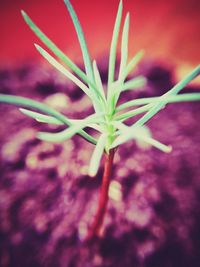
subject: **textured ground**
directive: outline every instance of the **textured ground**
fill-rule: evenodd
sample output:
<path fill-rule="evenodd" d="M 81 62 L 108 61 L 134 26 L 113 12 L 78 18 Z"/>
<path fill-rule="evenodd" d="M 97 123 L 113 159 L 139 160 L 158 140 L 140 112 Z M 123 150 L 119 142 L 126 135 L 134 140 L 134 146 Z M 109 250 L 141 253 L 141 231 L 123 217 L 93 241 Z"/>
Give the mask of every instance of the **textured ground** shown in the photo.
<path fill-rule="evenodd" d="M 164 143 L 173 145 L 173 153 L 165 154 L 153 148 L 136 145 L 134 141 L 126 144 L 118 150 L 116 155 L 108 209 L 104 224 L 104 232 L 94 245 L 86 245 L 82 243 L 89 224 L 96 208 L 102 172 L 102 167 L 96 178 L 90 178 L 87 174 L 87 168 L 93 147 L 77 136 L 61 144 L 53 144 L 39 141 L 35 139 L 36 132 L 47 127 L 25 117 L 14 107 L 6 105 L 0 105 L 0 112 L 1 119 L 0 132 L 0 267 L 132 267 L 200 267 L 200 159 L 200 125 L 199 121 L 200 103 L 171 104 L 162 111 L 148 124 L 154 136 Z M 39 67 L 26 65 L 22 68 L 0 70 L 0 92 L 26 96 L 43 101 L 74 118 L 80 118 L 90 113 L 91 109 L 88 101 L 77 88 L 53 72 L 47 72 Z M 143 70 L 148 78 L 148 84 L 145 89 L 138 92 L 137 96 L 149 96 L 158 95 L 168 89 L 172 83 L 172 76 L 169 70 L 155 64 L 149 65 L 144 65 Z M 58 129 L 52 126 L 52 131 Z M 130 96 L 124 95 L 124 99 Z"/>

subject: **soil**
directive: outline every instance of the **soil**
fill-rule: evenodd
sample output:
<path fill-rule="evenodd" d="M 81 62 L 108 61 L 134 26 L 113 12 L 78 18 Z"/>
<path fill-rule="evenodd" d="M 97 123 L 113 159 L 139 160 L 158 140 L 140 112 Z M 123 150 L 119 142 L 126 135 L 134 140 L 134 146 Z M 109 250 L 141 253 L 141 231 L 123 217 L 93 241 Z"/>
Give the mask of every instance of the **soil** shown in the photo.
<path fill-rule="evenodd" d="M 109 199 L 109 204 L 103 227 L 102 235 L 93 244 L 85 244 L 83 241 L 96 210 L 103 167 L 102 165 L 96 178 L 91 178 L 86 174 L 93 146 L 78 136 L 59 144 L 55 144 L 39 141 L 35 137 L 38 130 L 47 130 L 56 131 L 63 128 L 38 123 L 20 113 L 16 107 L 1 104 L 0 109 L 1 122 L 0 132 L 0 267 L 196 267 L 200 266 L 200 156 L 200 125 L 199 121 L 200 103 L 192 103 L 170 104 L 147 124 L 154 137 L 166 144 L 172 144 L 173 150 L 170 154 L 166 154 L 154 148 L 131 141 L 120 147 L 116 154 Z M 0 72 L 0 87 L 1 93 L 15 94 L 28 97 L 45 102 L 73 118 L 82 118 L 91 113 L 90 103 L 80 90 L 54 71 L 47 70 L 43 67 L 27 64 L 22 67 L 3 68 Z M 124 95 L 121 101 L 133 97 L 152 96 L 159 95 L 169 89 L 173 83 L 173 74 L 169 69 L 156 63 L 146 62 L 139 71 L 147 75 L 148 83 L 144 89 Z M 194 91 L 200 89 L 189 87 L 187 91 Z"/>

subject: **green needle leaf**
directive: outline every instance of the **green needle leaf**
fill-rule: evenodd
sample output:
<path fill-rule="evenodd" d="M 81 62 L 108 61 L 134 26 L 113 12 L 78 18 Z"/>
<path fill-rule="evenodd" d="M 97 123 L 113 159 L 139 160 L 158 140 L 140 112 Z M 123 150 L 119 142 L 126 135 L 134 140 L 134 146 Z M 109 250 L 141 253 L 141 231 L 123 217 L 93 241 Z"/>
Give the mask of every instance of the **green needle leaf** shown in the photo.
<path fill-rule="evenodd" d="M 112 82 L 113 84 L 114 78 L 115 69 L 116 55 L 117 45 L 119 33 L 120 26 L 121 22 L 122 14 L 122 0 L 120 0 L 119 7 L 118 5 L 118 10 L 115 22 L 112 38 L 110 50 L 109 61 L 108 79 L 108 98 L 109 98 L 111 87 L 110 89 Z"/>
<path fill-rule="evenodd" d="M 28 110 L 23 108 L 19 108 L 19 109 L 23 114 L 35 119 L 36 120 L 39 122 L 46 123 L 50 124 L 63 125 L 64 123 L 55 118 L 51 116 L 49 116 L 36 112 Z"/>
<path fill-rule="evenodd" d="M 133 90 L 133 89 L 137 89 L 141 87 L 145 86 L 145 85 L 147 81 L 147 79 L 146 78 L 142 76 L 139 76 L 135 78 L 124 83 L 123 86 L 122 91 Z"/>
<path fill-rule="evenodd" d="M 37 138 L 44 141 L 57 143 L 62 142 L 72 137 L 72 134 L 69 134 L 68 128 L 66 129 L 61 131 L 57 133 L 50 133 L 44 132 L 40 132 L 37 134 Z"/>
<path fill-rule="evenodd" d="M 130 16 L 128 12 L 125 19 L 122 35 L 121 50 L 121 58 L 119 74 L 118 80 L 123 82 L 125 78 L 124 75 L 125 68 L 127 63 L 128 53 L 128 34 L 129 32 Z"/>
<path fill-rule="evenodd" d="M 145 142 L 153 146 L 162 151 L 166 153 L 170 153 L 172 150 L 172 146 L 169 146 L 162 143 L 150 137 L 142 137 L 141 139 L 138 135 L 138 139 L 140 139 Z"/>
<path fill-rule="evenodd" d="M 0 94 L 0 103 L 13 104 L 17 106 L 21 106 L 27 108 L 34 109 L 38 111 L 42 112 L 55 118 L 59 120 L 65 124 L 69 126 L 71 126 L 73 125 L 72 121 L 68 119 L 68 118 L 57 111 L 51 108 L 44 104 L 34 100 L 23 97 L 13 96 L 4 94 Z M 81 130 L 79 133 L 81 136 L 89 142 L 95 144 L 96 144 L 96 140 L 90 135 L 85 132 L 86 131 Z"/>
<path fill-rule="evenodd" d="M 173 96 L 177 94 L 180 91 L 192 80 L 200 74 L 200 65 L 198 65 L 194 70 L 181 81 L 177 84 L 170 90 L 162 96 L 161 97 L 160 99 L 161 101 L 153 106 L 147 113 L 134 124 L 133 123 L 132 127 L 136 127 L 141 126 L 149 120 L 158 112 L 168 103 L 168 99 L 166 99 L 170 96 Z"/>
<path fill-rule="evenodd" d="M 141 60 L 144 55 L 144 50 L 140 50 L 130 61 L 127 66 L 125 72 L 125 77 L 127 77 L 130 73 L 136 66 Z"/>
<path fill-rule="evenodd" d="M 116 104 L 120 96 L 120 95 L 122 88 L 123 83 L 125 78 L 124 74 L 126 66 L 128 55 L 128 36 L 130 19 L 129 13 L 127 13 L 124 24 L 123 28 L 121 46 L 121 59 L 119 72 L 118 81 L 117 80 L 118 85 L 119 85 L 117 90 L 116 91 L 112 90 L 111 95 L 111 103 L 112 101 L 111 112 L 115 109 Z"/>
<path fill-rule="evenodd" d="M 70 138 L 81 131 L 83 128 L 87 127 L 88 125 L 89 124 L 97 122 L 100 115 L 98 114 L 93 114 L 82 120 L 81 119 L 79 123 L 77 123 L 66 129 L 57 133 L 53 133 L 39 132 L 37 136 L 40 139 L 45 141 L 54 142 L 62 142 Z"/>
<path fill-rule="evenodd" d="M 116 116 L 116 120 L 119 121 L 123 121 L 132 117 L 140 114 L 150 110 L 154 105 L 155 104 L 150 103 L 150 104 L 137 108 L 121 114 Z"/>
<path fill-rule="evenodd" d="M 97 142 L 97 144 L 94 149 L 90 162 L 89 169 L 89 175 L 92 177 L 94 177 L 97 173 L 100 163 L 101 158 L 103 154 L 106 142 L 106 134 L 102 134 L 99 138 Z"/>
<path fill-rule="evenodd" d="M 51 124 L 62 125 L 64 125 L 64 123 L 55 118 L 51 116 L 46 115 L 33 111 L 28 110 L 23 108 L 19 108 L 19 109 L 23 114 L 35 119 L 36 120 L 39 122 Z M 83 120 L 79 119 L 67 119 L 73 124 L 79 123 Z M 95 124 L 92 124 L 87 126 L 95 129 L 99 131 L 100 130 L 99 126 Z"/>
<path fill-rule="evenodd" d="M 90 81 L 89 79 L 83 71 L 66 56 L 50 39 L 44 34 L 30 18 L 22 9 L 21 12 L 24 19 L 28 25 L 31 29 L 37 36 L 53 53 L 62 61 L 74 72 L 85 82 L 89 84 L 92 84 L 92 80 Z"/>
<path fill-rule="evenodd" d="M 94 92 L 94 91 L 89 90 L 89 88 L 81 81 L 74 75 L 70 72 L 62 65 L 57 61 L 46 51 L 41 47 L 39 45 L 35 44 L 36 49 L 37 49 L 42 56 L 53 66 L 68 78 L 76 84 L 79 88 L 83 90 L 83 91 L 91 100 L 93 104 L 95 111 L 100 112 L 101 108 L 99 101 L 96 96 Z"/>
<path fill-rule="evenodd" d="M 112 94 L 110 98 L 112 99 L 113 103 L 112 108 L 115 108 L 116 104 L 121 93 L 125 91 L 130 90 L 139 89 L 137 88 L 144 86 L 146 84 L 146 80 L 143 76 L 139 76 L 135 78 L 126 82 L 125 84 L 118 81 L 117 81 L 112 85 L 114 89 L 112 90 Z"/>
<path fill-rule="evenodd" d="M 153 97 L 136 99 L 129 101 L 117 107 L 117 112 L 127 108 L 136 106 L 141 105 L 152 103 L 157 103 L 161 101 L 161 97 L 160 96 L 158 97 Z M 200 93 L 186 93 L 188 94 L 184 94 L 172 96 L 168 96 L 166 99 L 168 103 L 174 103 L 190 101 L 196 101 L 200 100 Z"/>
<path fill-rule="evenodd" d="M 97 66 L 95 59 L 93 62 L 93 66 L 95 81 L 97 89 L 99 90 L 99 95 L 100 93 L 102 100 L 103 98 L 104 105 L 106 102 L 106 100 L 104 91 L 102 81 L 100 75 L 99 70 Z"/>
<path fill-rule="evenodd" d="M 89 78 L 93 83 L 94 80 L 93 71 L 91 62 L 87 46 L 84 35 L 82 29 L 82 28 L 79 21 L 75 11 L 69 0 L 64 0 L 64 1 L 72 19 L 75 29 L 77 33 L 78 38 L 82 52 L 84 62 L 85 66 L 86 72 Z"/>
<path fill-rule="evenodd" d="M 122 133 L 116 139 L 113 143 L 112 146 L 112 148 L 114 148 L 132 139 L 145 142 L 157 148 L 162 151 L 167 153 L 171 152 L 172 148 L 171 146 L 168 146 L 152 138 L 150 134 L 146 131 L 143 130 L 143 126 L 135 128 L 134 130 L 122 123 L 118 123 L 117 126 Z"/>
<path fill-rule="evenodd" d="M 58 70 L 62 73 L 68 78 L 72 81 L 81 89 L 82 89 L 85 94 L 93 101 L 94 99 L 93 95 L 87 86 L 83 83 L 75 76 L 71 73 L 62 65 L 57 61 L 46 51 L 41 47 L 39 45 L 35 44 L 36 49 L 37 49 L 42 56 L 52 65 Z"/>

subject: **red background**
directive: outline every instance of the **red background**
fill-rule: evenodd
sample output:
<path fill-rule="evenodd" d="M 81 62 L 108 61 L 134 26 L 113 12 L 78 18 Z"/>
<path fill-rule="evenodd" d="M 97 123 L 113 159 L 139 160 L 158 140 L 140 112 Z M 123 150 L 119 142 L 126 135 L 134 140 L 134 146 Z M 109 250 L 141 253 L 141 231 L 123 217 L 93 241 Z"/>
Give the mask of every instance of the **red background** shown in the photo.
<path fill-rule="evenodd" d="M 146 51 L 146 58 L 158 58 L 170 64 L 177 66 L 177 76 L 182 76 L 199 63 L 200 55 L 200 51 L 199 46 L 200 42 L 200 21 L 199 17 L 200 7 L 200 0 L 168 0 L 170 1 L 156 0 L 152 1 L 146 0 L 124 0 L 124 17 L 126 12 L 130 11 L 131 16 L 130 37 L 130 44 L 129 46 L 130 56 L 143 47 Z M 81 55 L 78 43 L 73 26 L 66 8 L 63 1 L 59 0 L 42 1 L 40 0 L 0 0 L 0 34 L 1 38 L 0 47 L 0 59 L 1 65 L 22 62 L 26 60 L 41 60 L 41 57 L 35 49 L 33 43 L 41 43 L 24 22 L 20 13 L 20 9 L 24 9 L 37 25 L 63 50 L 73 59 L 77 62 L 82 62 Z M 118 0 L 71 0 L 81 22 L 92 58 L 97 58 L 107 53 L 109 47 L 116 13 L 118 4 Z"/>

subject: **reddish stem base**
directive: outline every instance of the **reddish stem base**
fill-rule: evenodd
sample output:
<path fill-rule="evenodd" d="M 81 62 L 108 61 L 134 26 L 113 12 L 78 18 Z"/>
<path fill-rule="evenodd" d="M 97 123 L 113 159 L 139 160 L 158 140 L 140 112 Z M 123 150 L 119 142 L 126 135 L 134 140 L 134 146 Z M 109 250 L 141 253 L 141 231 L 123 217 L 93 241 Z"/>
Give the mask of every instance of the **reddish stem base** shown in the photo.
<path fill-rule="evenodd" d="M 86 241 L 92 241 L 95 237 L 99 236 L 100 232 L 102 226 L 106 211 L 106 209 L 108 201 L 108 192 L 111 178 L 111 174 L 113 162 L 115 151 L 113 148 L 112 150 L 110 150 L 109 154 L 106 154 L 105 164 L 104 167 L 104 171 L 103 175 L 101 188 L 98 205 L 97 211 L 92 224 L 91 225 L 86 238 Z"/>

